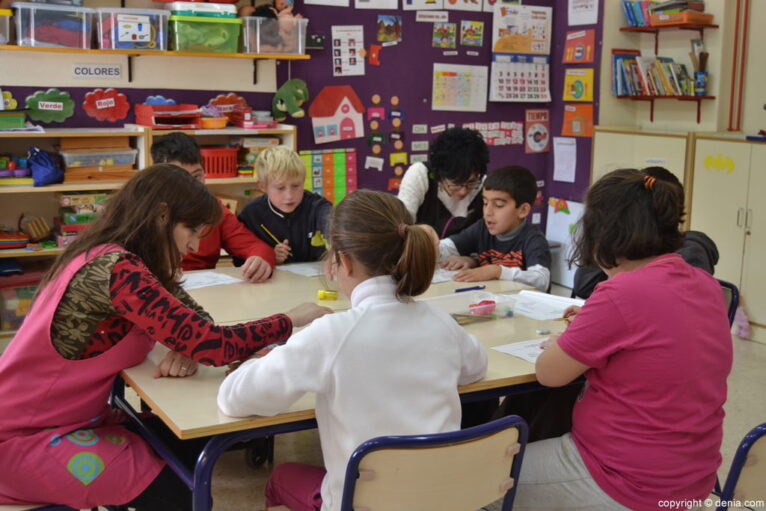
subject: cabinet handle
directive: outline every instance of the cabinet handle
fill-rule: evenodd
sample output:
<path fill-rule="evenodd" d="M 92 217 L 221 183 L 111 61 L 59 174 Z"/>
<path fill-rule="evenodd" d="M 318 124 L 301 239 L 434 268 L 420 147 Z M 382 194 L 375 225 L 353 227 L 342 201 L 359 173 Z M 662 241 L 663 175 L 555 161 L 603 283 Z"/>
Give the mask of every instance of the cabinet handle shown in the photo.
<path fill-rule="evenodd" d="M 745 208 L 738 208 L 737 213 L 737 226 L 739 227 L 743 227 L 742 216 L 745 211 Z"/>
<path fill-rule="evenodd" d="M 745 227 L 747 228 L 751 228 L 752 218 L 752 211 L 749 207 L 746 212 L 745 221 Z"/>

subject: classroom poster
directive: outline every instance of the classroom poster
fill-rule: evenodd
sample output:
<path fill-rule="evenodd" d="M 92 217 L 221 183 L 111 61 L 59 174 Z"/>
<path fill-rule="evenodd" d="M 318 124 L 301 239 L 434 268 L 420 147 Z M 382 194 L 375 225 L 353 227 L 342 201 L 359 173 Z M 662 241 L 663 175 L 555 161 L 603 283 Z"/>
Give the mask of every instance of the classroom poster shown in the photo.
<path fill-rule="evenodd" d="M 441 48 L 452 49 L 456 48 L 457 30 L 457 24 L 453 23 L 447 23 L 438 22 L 433 23 L 432 42 L 432 47 L 437 48 Z"/>
<path fill-rule="evenodd" d="M 481 122 L 463 123 L 462 127 L 479 132 L 488 146 L 496 146 L 521 145 L 524 141 L 523 124 L 519 122 L 507 121 L 500 121 L 496 122 Z"/>
<path fill-rule="evenodd" d="M 349 7 L 349 0 L 304 0 L 304 3 L 307 4 L 322 5 L 340 7 Z"/>
<path fill-rule="evenodd" d="M 487 66 L 479 66 L 455 65 L 434 63 L 433 68 L 432 95 L 432 110 L 439 111 L 461 111 L 486 112 L 487 88 Z"/>
<path fill-rule="evenodd" d="M 398 0 L 355 0 L 355 5 L 356 9 L 386 9 L 393 10 L 398 9 Z"/>
<path fill-rule="evenodd" d="M 525 111 L 525 153 L 533 153 L 548 152 L 550 147 L 550 135 L 549 122 L 550 114 L 548 109 L 529 109 Z"/>
<path fill-rule="evenodd" d="M 402 6 L 403 10 L 439 10 L 443 9 L 444 4 L 443 0 L 402 0 Z"/>
<path fill-rule="evenodd" d="M 599 0 L 568 0 L 568 23 L 570 26 L 583 25 L 595 25 L 598 21 L 598 16 Z"/>
<path fill-rule="evenodd" d="M 562 63 L 567 64 L 593 63 L 595 54 L 595 30 L 589 28 L 588 30 L 572 31 L 567 32 Z"/>
<path fill-rule="evenodd" d="M 401 16 L 389 15 L 378 15 L 377 30 L 377 42 L 400 42 L 402 39 L 402 20 Z"/>
<path fill-rule="evenodd" d="M 553 180 L 563 182 L 575 183 L 575 179 L 577 159 L 577 142 L 576 138 L 562 137 L 553 137 L 554 161 L 554 167 Z"/>
<path fill-rule="evenodd" d="M 482 5 L 482 0 L 444 0 L 444 9 L 467 11 L 482 11 L 483 3 Z"/>
<path fill-rule="evenodd" d="M 492 40 L 492 56 L 490 90 L 490 101 L 541 102 L 551 101 L 549 84 L 550 74 L 549 57 L 550 51 L 552 22 L 552 9 L 548 7 L 517 5 L 507 5 L 499 2 L 495 4 L 493 15 Z"/>
<path fill-rule="evenodd" d="M 570 267 L 568 261 L 573 249 L 577 225 L 584 212 L 585 207 L 583 203 L 550 197 L 548 202 L 548 206 L 545 232 L 547 240 L 558 242 L 561 246 L 551 251 L 552 258 L 550 272 L 551 282 L 572 288 L 576 267 Z"/>
<path fill-rule="evenodd" d="M 569 137 L 593 137 L 593 104 L 566 104 L 564 107 L 564 112 L 561 135 Z"/>
<path fill-rule="evenodd" d="M 495 4 L 500 3 L 506 5 L 518 5 L 522 4 L 522 0 L 484 0 L 483 5 L 483 11 L 488 12 L 493 12 Z"/>
<path fill-rule="evenodd" d="M 563 97 L 563 101 L 580 101 L 589 102 L 593 101 L 593 95 L 594 73 L 592 68 L 570 68 L 565 70 Z"/>
<path fill-rule="evenodd" d="M 331 27 L 333 59 L 332 57 L 333 76 L 359 76 L 365 74 L 365 59 L 360 55 L 359 51 L 364 48 L 364 30 L 362 25 L 355 25 L 339 26 L 335 25 Z"/>
<path fill-rule="evenodd" d="M 483 43 L 484 22 L 480 21 L 461 20 L 461 39 L 460 44 L 464 46 L 481 47 Z"/>

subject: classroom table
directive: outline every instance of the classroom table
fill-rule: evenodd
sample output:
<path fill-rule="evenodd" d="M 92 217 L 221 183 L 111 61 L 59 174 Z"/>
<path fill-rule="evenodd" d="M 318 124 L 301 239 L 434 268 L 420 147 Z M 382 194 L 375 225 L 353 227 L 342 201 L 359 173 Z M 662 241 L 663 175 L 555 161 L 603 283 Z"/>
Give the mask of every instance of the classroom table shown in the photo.
<path fill-rule="evenodd" d="M 250 439 L 316 427 L 313 394 L 306 394 L 284 413 L 271 417 L 254 416 L 245 418 L 228 417 L 218 410 L 216 402 L 217 392 L 226 369 L 200 366 L 195 376 L 183 378 L 153 378 L 156 365 L 168 349 L 158 344 L 145 362 L 121 372 L 124 380 L 180 439 L 212 437 L 200 456 L 192 474 L 144 427 L 136 413 L 117 391 L 113 397 L 115 404 L 130 414 L 153 446 L 192 490 L 195 511 L 208 510 L 212 506 L 211 489 L 212 469 L 219 456 L 232 445 Z M 318 301 L 316 291 L 333 285 L 321 277 L 306 277 L 278 269 L 268 283 L 256 284 L 241 283 L 195 289 L 189 292 L 218 323 L 231 324 L 251 320 L 286 311 L 302 302 L 312 301 L 339 311 L 350 308 L 348 300 L 340 296 L 334 301 Z M 532 363 L 488 348 L 488 371 L 483 380 L 458 388 L 465 401 L 509 394 L 537 387 Z M 518 315 L 464 326 L 487 348 L 512 342 L 537 338 L 536 330 L 543 327 L 559 333 L 564 327 L 563 322 L 539 321 Z M 488 292 L 512 294 L 529 287 L 512 281 L 491 281 L 482 283 L 445 282 L 432 285 L 422 298 L 452 295 L 455 289 L 483 284 Z M 220 268 L 217 272 L 238 275 L 238 268 Z"/>

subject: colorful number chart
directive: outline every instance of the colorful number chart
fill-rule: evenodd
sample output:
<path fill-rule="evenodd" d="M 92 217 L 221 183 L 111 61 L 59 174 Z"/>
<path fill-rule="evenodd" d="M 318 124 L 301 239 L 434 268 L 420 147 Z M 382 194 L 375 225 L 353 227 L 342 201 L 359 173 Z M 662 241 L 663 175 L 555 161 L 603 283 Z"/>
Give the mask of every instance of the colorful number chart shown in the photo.
<path fill-rule="evenodd" d="M 334 204 L 339 203 L 348 193 L 357 189 L 356 149 L 344 149 L 313 150 L 304 150 L 299 153 L 306 167 L 306 179 L 304 183 L 304 188 L 319 194 Z"/>

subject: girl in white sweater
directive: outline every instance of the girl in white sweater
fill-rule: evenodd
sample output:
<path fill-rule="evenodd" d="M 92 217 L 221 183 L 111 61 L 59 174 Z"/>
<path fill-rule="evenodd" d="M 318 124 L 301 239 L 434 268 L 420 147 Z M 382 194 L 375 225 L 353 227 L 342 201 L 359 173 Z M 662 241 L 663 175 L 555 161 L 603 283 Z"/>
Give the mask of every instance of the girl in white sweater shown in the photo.
<path fill-rule="evenodd" d="M 486 374 L 487 354 L 475 338 L 467 333 L 447 313 L 412 298 L 429 288 L 438 256 L 433 231 L 427 226 L 411 225 L 411 217 L 402 203 L 390 194 L 363 190 L 351 193 L 334 210 L 330 232 L 331 247 L 329 271 L 337 280 L 341 291 L 351 299 L 351 310 L 321 317 L 265 357 L 248 360 L 224 380 L 217 399 L 222 412 L 232 416 L 274 415 L 284 411 L 306 392 L 316 392 L 316 413 L 326 469 L 293 463 L 282 464 L 275 469 L 266 487 L 266 506 L 286 505 L 293 511 L 339 510 L 346 464 L 355 447 L 376 436 L 426 434 L 456 430 L 460 428 L 461 410 L 457 386 L 474 382 Z"/>

